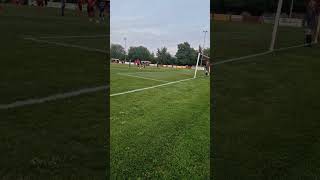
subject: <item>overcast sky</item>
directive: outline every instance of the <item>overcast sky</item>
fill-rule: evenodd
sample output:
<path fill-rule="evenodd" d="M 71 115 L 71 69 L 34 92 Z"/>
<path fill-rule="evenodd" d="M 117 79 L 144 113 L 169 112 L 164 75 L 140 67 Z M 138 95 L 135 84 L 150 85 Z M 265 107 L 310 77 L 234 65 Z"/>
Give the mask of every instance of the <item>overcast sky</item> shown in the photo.
<path fill-rule="evenodd" d="M 197 49 L 200 44 L 203 45 L 204 35 L 203 30 L 208 30 L 205 47 L 210 47 L 210 0 L 111 0 L 111 43 L 120 44 L 124 46 L 124 37 L 127 37 L 127 49 L 131 46 L 145 46 L 152 52 L 156 53 L 157 48 L 165 46 L 173 56 L 176 54 L 177 48 L 177 44 L 184 42 L 189 42 L 191 46 Z"/>

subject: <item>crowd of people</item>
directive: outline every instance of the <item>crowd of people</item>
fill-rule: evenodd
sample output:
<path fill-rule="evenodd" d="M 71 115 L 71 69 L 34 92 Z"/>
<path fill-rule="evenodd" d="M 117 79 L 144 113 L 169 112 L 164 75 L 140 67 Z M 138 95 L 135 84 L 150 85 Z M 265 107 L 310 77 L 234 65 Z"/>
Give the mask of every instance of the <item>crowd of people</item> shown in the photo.
<path fill-rule="evenodd" d="M 109 13 L 110 5 L 110 1 L 108 0 L 86 0 L 88 1 L 81 0 L 77 0 L 77 14 L 80 15 L 82 14 L 84 4 L 87 4 L 87 14 L 89 18 L 90 21 L 93 21 L 94 18 L 96 13 L 94 12 L 97 10 L 98 10 L 99 16 L 99 20 L 95 21 L 98 22 L 96 23 L 104 21 L 104 18 L 105 12 Z M 65 7 L 66 3 L 66 0 L 61 0 L 61 15 L 64 16 Z M 43 0 L 36 0 L 39 1 L 45 1 Z"/>

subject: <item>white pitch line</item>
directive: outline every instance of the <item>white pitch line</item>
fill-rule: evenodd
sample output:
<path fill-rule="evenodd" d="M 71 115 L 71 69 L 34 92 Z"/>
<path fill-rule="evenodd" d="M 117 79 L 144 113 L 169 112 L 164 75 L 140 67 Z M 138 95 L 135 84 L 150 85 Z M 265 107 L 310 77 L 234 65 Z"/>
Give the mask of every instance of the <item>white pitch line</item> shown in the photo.
<path fill-rule="evenodd" d="M 245 59 L 247 59 L 255 57 L 264 55 L 272 53 L 272 51 L 267 51 L 265 52 L 254 54 L 249 55 L 236 58 L 233 58 L 225 60 L 218 62 L 212 64 L 214 65 L 224 64 L 227 63 L 237 61 Z"/>
<path fill-rule="evenodd" d="M 265 55 L 270 54 L 274 52 L 277 52 L 286 50 L 296 48 L 303 47 L 307 45 L 308 44 L 302 44 L 294 46 L 293 46 L 281 48 L 276 49 L 273 51 L 266 51 L 261 53 L 253 54 L 249 55 L 236 58 L 233 58 L 225 60 L 218 62 L 212 64 L 214 65 L 224 64 L 227 63 L 237 61 L 245 59 L 247 59 L 251 58 Z M 311 43 L 314 44 L 316 43 Z"/>
<path fill-rule="evenodd" d="M 303 44 L 299 45 L 287 47 L 276 49 L 273 51 L 282 51 L 295 48 L 304 47 L 308 45 L 309 44 Z M 312 44 L 314 44 L 313 42 Z"/>
<path fill-rule="evenodd" d="M 160 87 L 169 85 L 179 83 L 185 81 L 187 81 L 195 79 L 196 78 L 190 78 L 186 79 L 175 81 L 170 82 L 162 84 L 157 85 L 144 88 L 137 89 L 123 92 L 119 93 L 111 94 L 110 97 L 118 96 L 121 95 L 128 94 L 136 92 L 144 91 L 145 90 L 152 89 Z"/>
<path fill-rule="evenodd" d="M 104 90 L 106 90 L 110 87 L 106 86 L 100 86 L 98 87 L 90 88 L 86 88 L 75 91 L 64 93 L 52 95 L 42 98 L 37 98 L 24 100 L 18 101 L 8 104 L 0 104 L 0 110 L 4 109 L 8 109 L 20 107 L 30 105 L 39 104 L 60 99 L 64 99 L 81 95 L 86 94 L 87 94 Z"/>
<path fill-rule="evenodd" d="M 156 79 L 145 77 L 132 75 L 130 74 L 120 73 L 116 73 L 119 75 L 131 77 L 143 79 L 155 81 L 162 82 L 168 82 L 170 81 Z"/>
<path fill-rule="evenodd" d="M 83 46 L 76 45 L 64 43 L 53 42 L 51 41 L 42 40 L 30 37 L 26 38 L 23 38 L 23 39 L 32 41 L 40 43 L 53 44 L 57 46 L 61 46 L 66 47 L 76 48 L 88 51 L 95 52 L 103 53 L 107 53 L 107 51 L 106 50 L 91 48 Z"/>

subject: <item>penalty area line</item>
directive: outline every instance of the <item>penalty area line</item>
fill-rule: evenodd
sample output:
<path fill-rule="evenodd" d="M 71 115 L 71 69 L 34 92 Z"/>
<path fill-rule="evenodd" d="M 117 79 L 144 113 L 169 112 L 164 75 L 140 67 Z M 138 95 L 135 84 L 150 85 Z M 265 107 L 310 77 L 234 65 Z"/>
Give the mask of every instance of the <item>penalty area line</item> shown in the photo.
<path fill-rule="evenodd" d="M 75 91 L 64 93 L 51 95 L 46 97 L 40 98 L 28 99 L 26 100 L 16 101 L 12 103 L 8 104 L 0 104 L 0 110 L 9 109 L 25 106 L 44 103 L 61 99 L 64 99 L 72 97 L 80 96 L 80 95 L 92 93 L 104 90 L 106 90 L 110 87 L 108 86 L 100 86 L 96 87 L 90 88 L 85 88 Z"/>
<path fill-rule="evenodd" d="M 132 93 L 143 91 L 156 88 L 169 85 L 178 83 L 191 80 L 192 80 L 197 78 L 187 78 L 189 79 L 184 79 L 176 81 L 174 81 L 166 83 L 153 86 L 137 89 L 123 92 L 119 93 L 111 94 L 110 97 L 118 96 Z"/>
<path fill-rule="evenodd" d="M 75 48 L 87 51 L 93 52 L 97 52 L 106 54 L 107 52 L 106 50 L 91 48 L 83 46 L 76 45 L 64 43 L 54 42 L 52 41 L 42 40 L 31 37 L 26 37 L 22 39 L 27 40 L 29 40 L 35 42 L 41 43 L 52 44 L 58 46 L 73 48 Z"/>

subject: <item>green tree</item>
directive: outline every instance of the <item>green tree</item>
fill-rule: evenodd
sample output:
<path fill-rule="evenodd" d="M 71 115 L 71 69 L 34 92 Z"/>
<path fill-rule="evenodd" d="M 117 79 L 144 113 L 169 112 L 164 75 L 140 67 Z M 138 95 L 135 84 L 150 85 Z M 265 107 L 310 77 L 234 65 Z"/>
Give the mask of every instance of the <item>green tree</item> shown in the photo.
<path fill-rule="evenodd" d="M 117 44 L 111 44 L 110 50 L 111 58 L 115 58 L 117 59 L 124 60 L 125 58 L 125 50 L 121 45 Z"/>
<path fill-rule="evenodd" d="M 174 56 L 172 56 L 170 61 L 171 63 L 171 65 L 176 65 L 177 63 L 177 58 Z"/>
<path fill-rule="evenodd" d="M 159 64 L 170 64 L 171 58 L 171 56 L 169 52 L 167 52 L 167 48 L 165 47 L 164 47 L 160 49 L 157 49 L 157 59 Z"/>
<path fill-rule="evenodd" d="M 192 65 L 196 64 L 197 52 L 195 49 L 191 48 L 190 44 L 187 42 L 183 42 L 185 43 L 178 44 L 178 50 L 176 54 L 177 62 L 178 65 Z"/>
<path fill-rule="evenodd" d="M 152 59 L 150 51 L 145 47 L 141 46 L 137 47 L 131 47 L 129 48 L 128 57 L 131 61 L 137 59 L 139 59 L 143 61 L 150 60 Z"/>
<path fill-rule="evenodd" d="M 150 60 L 152 64 L 156 64 L 157 62 L 157 60 L 154 53 L 152 51 L 150 58 Z"/>

